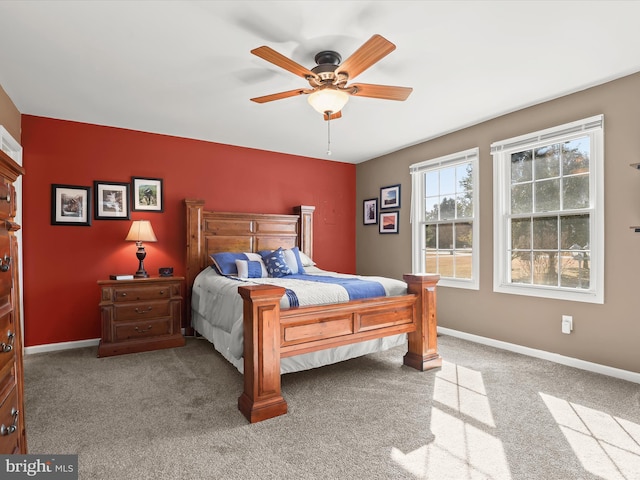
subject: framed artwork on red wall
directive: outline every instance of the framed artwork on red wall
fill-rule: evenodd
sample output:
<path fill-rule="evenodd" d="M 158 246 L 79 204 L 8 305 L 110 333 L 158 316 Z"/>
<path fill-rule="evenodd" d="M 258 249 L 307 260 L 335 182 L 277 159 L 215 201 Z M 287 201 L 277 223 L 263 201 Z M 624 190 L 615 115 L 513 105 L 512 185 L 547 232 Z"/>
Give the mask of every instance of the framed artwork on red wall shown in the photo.
<path fill-rule="evenodd" d="M 132 211 L 163 212 L 163 180 L 158 178 L 152 178 L 132 177 Z"/>
<path fill-rule="evenodd" d="M 51 197 L 51 225 L 86 226 L 91 225 L 91 187 L 70 185 L 52 184 Z"/>
<path fill-rule="evenodd" d="M 94 201 L 95 220 L 112 219 L 130 219 L 129 196 L 129 183 L 114 182 L 94 181 L 95 203 Z"/>

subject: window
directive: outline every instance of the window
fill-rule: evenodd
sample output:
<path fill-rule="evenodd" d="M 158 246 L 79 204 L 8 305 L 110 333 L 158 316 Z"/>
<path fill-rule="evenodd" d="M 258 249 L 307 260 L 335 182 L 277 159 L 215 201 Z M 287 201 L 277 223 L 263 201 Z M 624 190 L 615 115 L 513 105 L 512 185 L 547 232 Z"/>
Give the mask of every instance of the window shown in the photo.
<path fill-rule="evenodd" d="M 494 143 L 491 147 L 494 163 L 494 290 L 500 292 L 596 303 L 603 303 L 604 238 L 603 205 L 603 116 L 598 116 L 523 136 Z"/>
<path fill-rule="evenodd" d="M 474 289 L 478 289 L 479 268 L 478 255 L 478 189 L 477 176 L 478 148 L 414 164 L 410 168 L 412 179 L 412 257 L 414 273 L 438 273 L 441 277 L 439 285 Z"/>

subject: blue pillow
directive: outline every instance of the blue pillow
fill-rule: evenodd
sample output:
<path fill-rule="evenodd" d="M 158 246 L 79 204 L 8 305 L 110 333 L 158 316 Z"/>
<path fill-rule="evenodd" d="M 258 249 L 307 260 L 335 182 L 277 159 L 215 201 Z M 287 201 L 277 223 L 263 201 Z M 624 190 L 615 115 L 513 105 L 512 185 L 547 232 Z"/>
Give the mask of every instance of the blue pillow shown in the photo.
<path fill-rule="evenodd" d="M 284 252 L 281 247 L 276 250 L 263 255 L 263 260 L 267 271 L 270 277 L 277 278 L 292 274 L 292 271 L 287 264 L 284 257 Z"/>
<path fill-rule="evenodd" d="M 222 253 L 217 253 L 210 255 L 213 261 L 213 265 L 216 270 L 222 275 L 235 275 L 238 273 L 236 267 L 235 260 L 247 260 L 247 256 L 243 253 L 220 252 Z"/>

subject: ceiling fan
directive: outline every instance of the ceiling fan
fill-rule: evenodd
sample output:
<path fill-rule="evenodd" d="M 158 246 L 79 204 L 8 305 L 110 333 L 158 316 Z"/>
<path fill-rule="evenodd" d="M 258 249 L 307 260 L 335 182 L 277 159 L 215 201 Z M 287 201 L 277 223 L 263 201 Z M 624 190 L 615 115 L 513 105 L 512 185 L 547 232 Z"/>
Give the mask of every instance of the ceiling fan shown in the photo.
<path fill-rule="evenodd" d="M 312 107 L 322 114 L 325 120 L 341 118 L 341 110 L 347 102 L 350 96 L 354 96 L 403 101 L 409 96 L 413 89 L 408 87 L 392 86 L 360 83 L 346 84 L 351 80 L 393 51 L 397 46 L 378 34 L 374 35 L 343 62 L 339 53 L 331 50 L 321 51 L 315 56 L 316 66 L 310 70 L 267 46 L 262 46 L 250 51 L 251 53 L 308 81 L 311 88 L 301 88 L 254 98 L 250 101 L 264 103 L 300 95 L 309 95 L 308 100 Z"/>

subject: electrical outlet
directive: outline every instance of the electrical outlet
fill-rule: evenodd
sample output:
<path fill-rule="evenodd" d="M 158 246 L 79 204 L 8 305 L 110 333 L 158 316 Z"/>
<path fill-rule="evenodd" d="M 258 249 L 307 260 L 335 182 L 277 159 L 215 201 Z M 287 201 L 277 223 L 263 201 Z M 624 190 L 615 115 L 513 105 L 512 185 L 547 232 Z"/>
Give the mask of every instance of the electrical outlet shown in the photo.
<path fill-rule="evenodd" d="M 562 333 L 566 334 L 570 334 L 573 329 L 573 317 L 568 315 L 563 315 L 562 318 L 562 326 L 561 324 Z"/>

